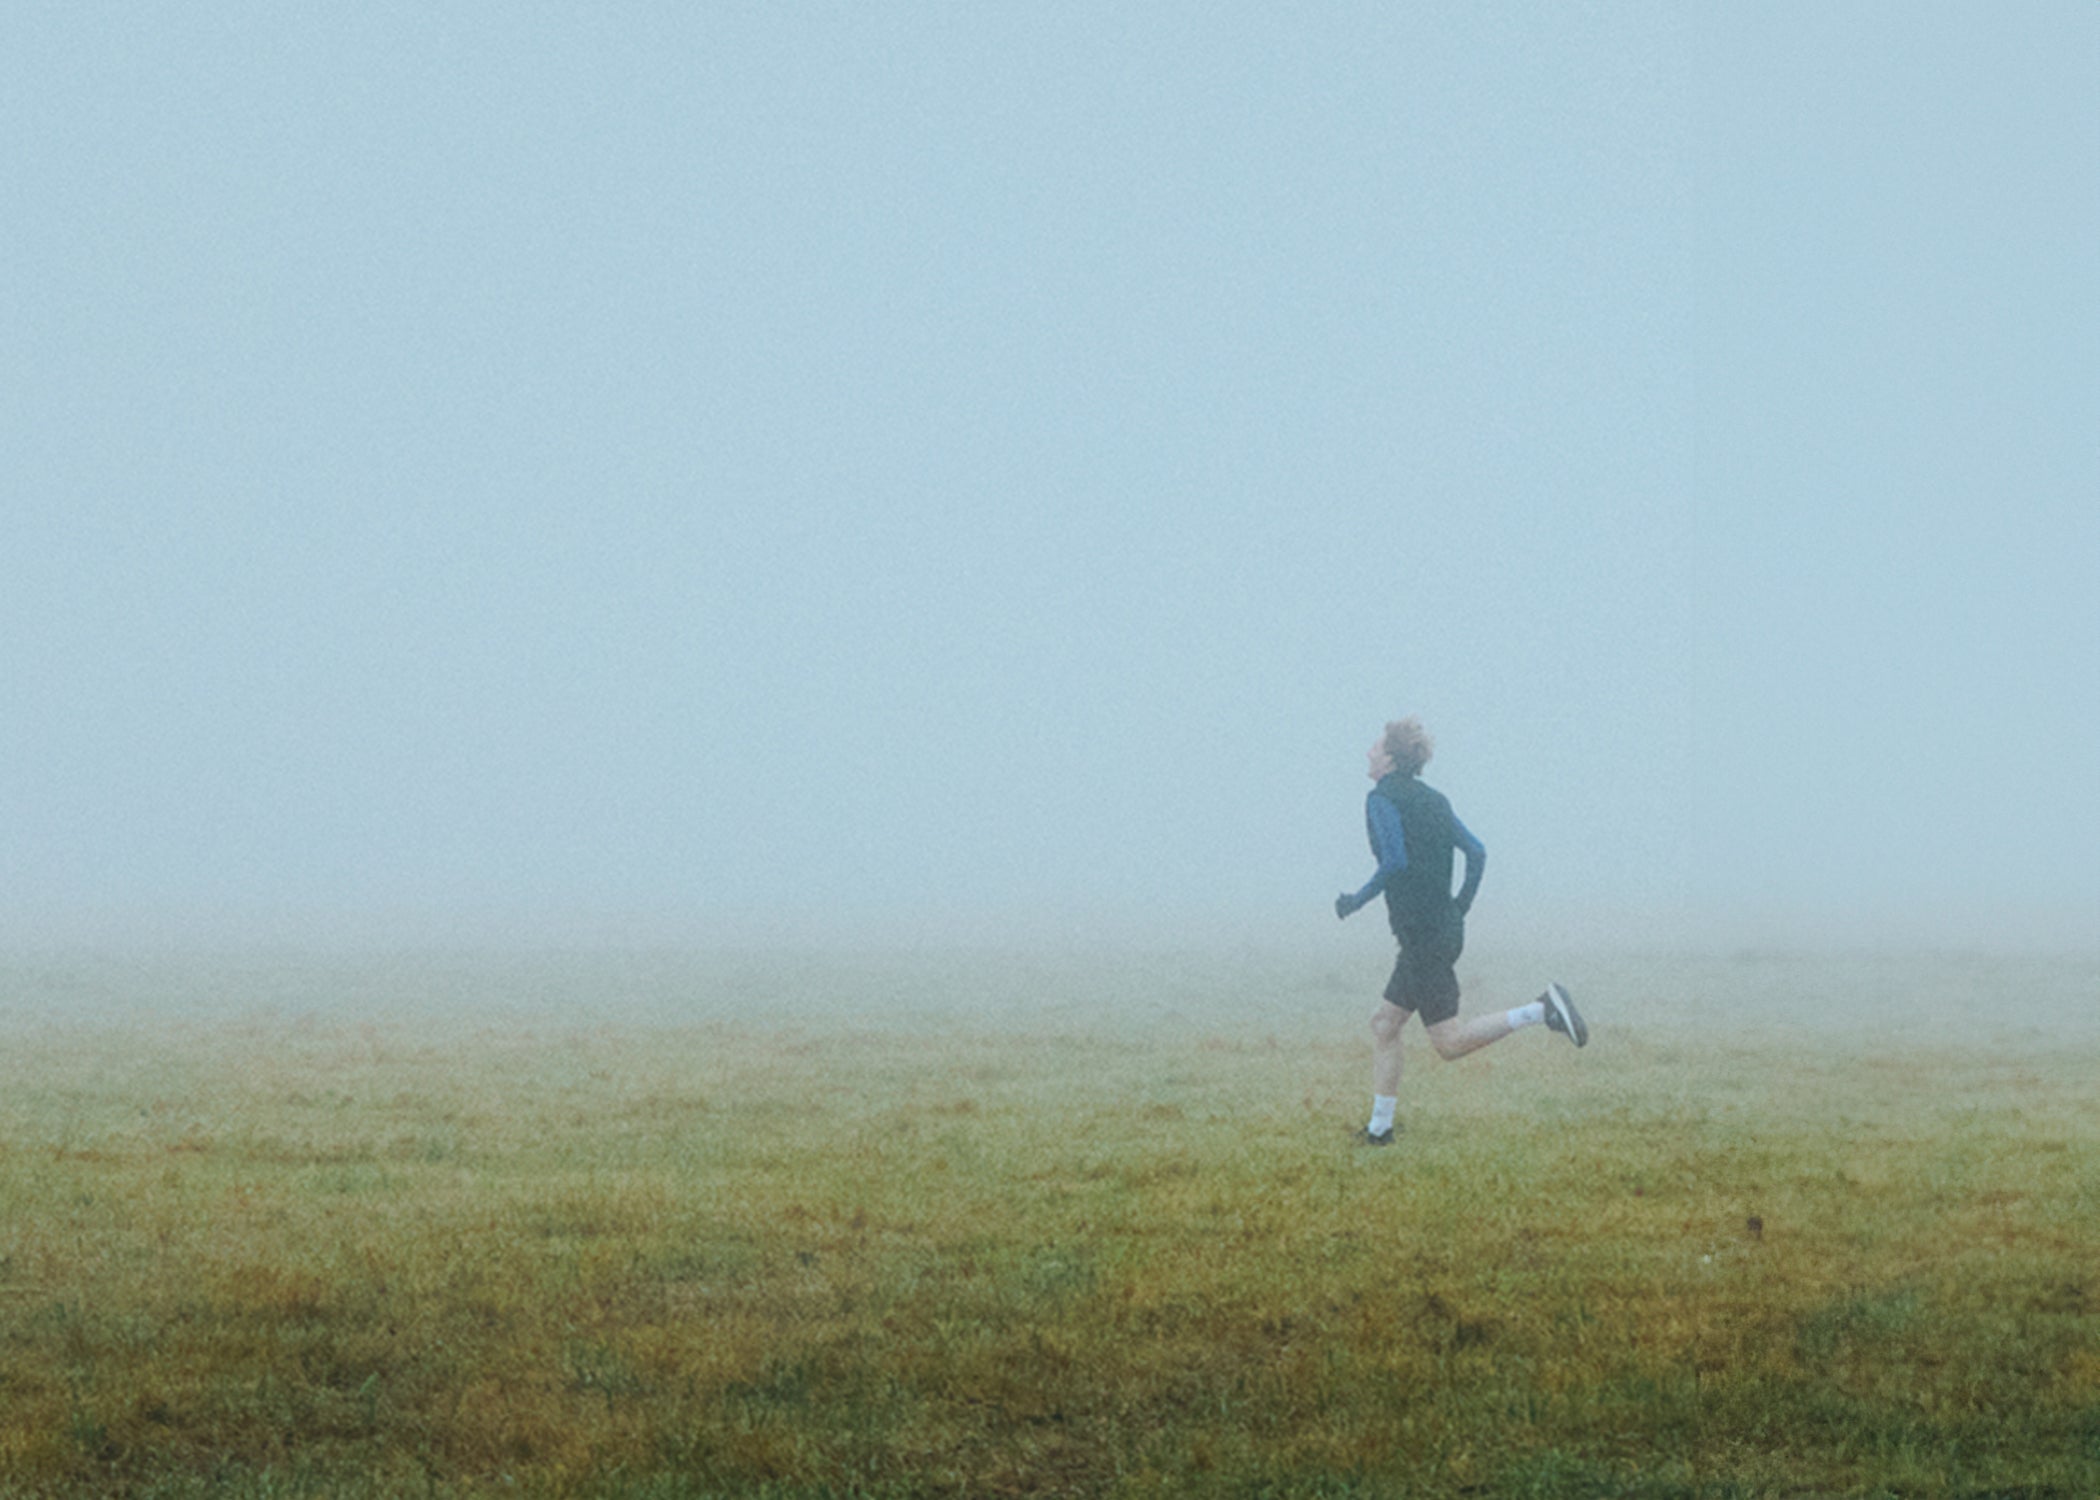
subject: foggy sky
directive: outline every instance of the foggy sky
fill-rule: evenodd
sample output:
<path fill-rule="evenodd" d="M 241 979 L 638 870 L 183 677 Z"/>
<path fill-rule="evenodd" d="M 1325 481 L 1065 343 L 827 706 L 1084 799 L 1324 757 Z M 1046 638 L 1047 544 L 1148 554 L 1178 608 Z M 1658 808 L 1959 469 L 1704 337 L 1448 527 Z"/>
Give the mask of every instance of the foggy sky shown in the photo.
<path fill-rule="evenodd" d="M 0 11 L 0 322 L 9 376 L 0 395 L 0 938 L 449 928 L 738 934 L 1329 933 L 1333 893 L 1365 879 L 1363 752 L 1386 718 L 1420 712 L 1441 747 L 1428 772 L 1491 851 L 1477 931 L 1632 939 L 2088 944 L 2097 929 L 2100 405 L 2092 249 L 2100 240 L 2100 12 L 2087 5 L 1755 7 L 1724 17 L 1679 6 L 415 6 L 77 5 Z"/>

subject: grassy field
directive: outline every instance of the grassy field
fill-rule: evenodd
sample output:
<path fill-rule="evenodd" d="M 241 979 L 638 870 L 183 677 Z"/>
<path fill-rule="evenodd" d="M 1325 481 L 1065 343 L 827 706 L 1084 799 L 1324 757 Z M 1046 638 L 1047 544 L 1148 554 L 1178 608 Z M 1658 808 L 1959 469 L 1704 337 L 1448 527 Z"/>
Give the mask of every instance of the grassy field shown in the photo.
<path fill-rule="evenodd" d="M 1538 1029 L 1450 1065 L 1412 1036 L 1397 1148 L 1352 1148 L 1367 1100 L 1367 1019 L 1384 967 L 1363 943 L 1346 955 L 438 958 L 16 959 L 0 965 L 0 1496 L 30 1496 L 1642 1496 L 2100 1496 L 2100 962 L 2033 959 L 1493 957 L 1467 968 L 1468 1013 L 1527 1000 L 1553 966 L 1594 1020 L 1586 1052 Z"/>

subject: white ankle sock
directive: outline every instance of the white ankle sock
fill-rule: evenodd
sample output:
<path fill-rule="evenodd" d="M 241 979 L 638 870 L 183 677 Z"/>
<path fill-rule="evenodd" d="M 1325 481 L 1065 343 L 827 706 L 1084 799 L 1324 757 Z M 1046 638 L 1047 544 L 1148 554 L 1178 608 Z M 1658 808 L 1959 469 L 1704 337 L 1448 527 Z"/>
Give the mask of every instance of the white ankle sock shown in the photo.
<path fill-rule="evenodd" d="M 1397 1102 L 1397 1096 L 1374 1095 L 1373 1111 L 1368 1128 L 1371 1133 L 1380 1134 L 1392 1128 Z"/>
<path fill-rule="evenodd" d="M 1535 1001 L 1526 1005 L 1509 1010 L 1506 1019 L 1513 1030 L 1536 1024 L 1542 1024 L 1546 1018 L 1545 1006 L 1542 1001 Z"/>

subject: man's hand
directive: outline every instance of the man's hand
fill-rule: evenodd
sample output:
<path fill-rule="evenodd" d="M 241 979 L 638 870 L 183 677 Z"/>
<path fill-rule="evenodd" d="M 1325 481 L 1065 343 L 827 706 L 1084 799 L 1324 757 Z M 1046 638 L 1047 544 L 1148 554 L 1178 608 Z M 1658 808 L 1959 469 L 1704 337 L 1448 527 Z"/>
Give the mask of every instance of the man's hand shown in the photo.
<path fill-rule="evenodd" d="M 1337 896 L 1334 905 L 1335 912 L 1338 919 L 1345 919 L 1359 908 L 1353 893 L 1344 893 Z"/>

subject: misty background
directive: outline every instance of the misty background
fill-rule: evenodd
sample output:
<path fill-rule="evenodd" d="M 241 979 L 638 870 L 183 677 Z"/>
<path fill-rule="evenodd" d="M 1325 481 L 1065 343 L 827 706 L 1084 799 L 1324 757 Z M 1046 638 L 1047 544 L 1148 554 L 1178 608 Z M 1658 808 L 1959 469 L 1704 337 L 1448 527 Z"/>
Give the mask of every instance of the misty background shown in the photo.
<path fill-rule="evenodd" d="M 1375 909 L 1337 936 L 1332 896 L 1365 880 L 1363 753 L 1388 717 L 1419 712 L 1440 742 L 1429 774 L 1491 851 L 1474 941 L 2090 947 L 2099 927 L 2100 349 L 2093 255 L 2100 238 L 2100 11 L 2088 5 L 1599 6 L 372 5 L 329 13 L 259 5 L 13 5 L 0 12 L 0 696 L 0 941 L 395 939 L 1386 941 Z"/>

